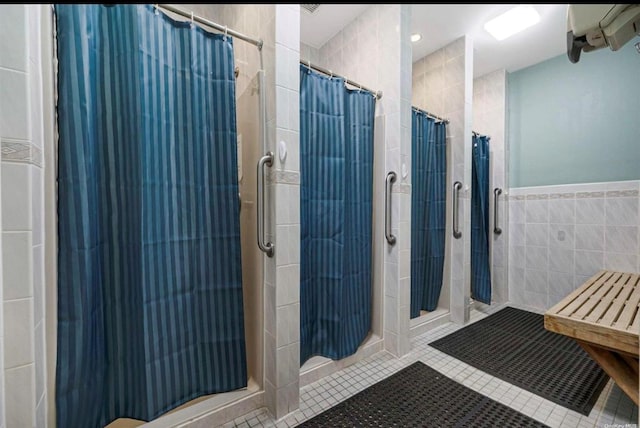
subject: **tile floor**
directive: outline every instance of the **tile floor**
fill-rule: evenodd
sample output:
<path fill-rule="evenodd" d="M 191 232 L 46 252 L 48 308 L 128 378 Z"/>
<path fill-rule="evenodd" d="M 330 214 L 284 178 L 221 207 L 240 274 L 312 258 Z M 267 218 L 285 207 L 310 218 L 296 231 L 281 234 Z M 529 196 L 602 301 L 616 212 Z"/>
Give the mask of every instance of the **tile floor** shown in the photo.
<path fill-rule="evenodd" d="M 399 359 L 384 351 L 372 356 L 303 388 L 300 395 L 300 409 L 279 421 L 274 421 L 266 409 L 260 409 L 238 418 L 222 427 L 293 427 L 327 409 L 412 363 L 419 360 L 468 387 L 552 427 L 572 428 L 576 427 L 629 428 L 638 426 L 638 408 L 610 379 L 588 417 L 563 407 L 485 373 L 429 346 L 428 343 L 452 333 L 462 327 L 452 323 L 448 323 L 413 339 L 411 352 L 406 356 Z M 501 308 L 496 305 L 485 312 L 472 311 L 471 322 L 476 321 Z"/>

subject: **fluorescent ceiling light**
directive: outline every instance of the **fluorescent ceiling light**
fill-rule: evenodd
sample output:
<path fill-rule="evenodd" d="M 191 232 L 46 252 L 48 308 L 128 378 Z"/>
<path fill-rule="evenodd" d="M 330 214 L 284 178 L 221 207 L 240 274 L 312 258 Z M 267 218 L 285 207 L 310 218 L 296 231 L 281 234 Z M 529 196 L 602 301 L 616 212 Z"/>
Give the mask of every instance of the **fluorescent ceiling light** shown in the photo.
<path fill-rule="evenodd" d="M 540 17 L 536 10 L 531 6 L 518 6 L 487 22 L 484 26 L 485 30 L 498 40 L 503 40 L 539 22 L 540 21 Z"/>
<path fill-rule="evenodd" d="M 421 34 L 417 33 L 411 35 L 411 40 L 412 42 L 416 42 L 420 40 L 421 40 L 422 37 Z"/>

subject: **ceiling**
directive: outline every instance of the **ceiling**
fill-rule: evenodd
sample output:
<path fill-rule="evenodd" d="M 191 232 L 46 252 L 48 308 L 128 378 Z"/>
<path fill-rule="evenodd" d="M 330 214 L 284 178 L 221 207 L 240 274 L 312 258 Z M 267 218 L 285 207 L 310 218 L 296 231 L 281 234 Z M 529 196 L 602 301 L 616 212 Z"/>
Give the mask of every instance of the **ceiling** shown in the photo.
<path fill-rule="evenodd" d="M 483 29 L 484 23 L 515 6 L 511 4 L 416 4 L 412 6 L 412 34 L 416 32 L 421 33 L 423 39 L 413 44 L 413 62 L 466 34 L 474 41 L 474 76 L 480 76 L 495 70 L 503 68 L 510 72 L 538 63 L 566 52 L 566 4 L 536 4 L 532 5 L 539 13 L 541 18 L 539 23 L 503 41 L 497 41 Z M 301 42 L 319 48 L 366 9 L 369 5 L 322 4 L 313 15 L 301 9 Z"/>
<path fill-rule="evenodd" d="M 320 48 L 329 40 L 356 18 L 360 15 L 371 5 L 367 4 L 322 4 L 312 14 L 300 8 L 300 35 L 302 43 L 304 43 L 315 48 Z"/>

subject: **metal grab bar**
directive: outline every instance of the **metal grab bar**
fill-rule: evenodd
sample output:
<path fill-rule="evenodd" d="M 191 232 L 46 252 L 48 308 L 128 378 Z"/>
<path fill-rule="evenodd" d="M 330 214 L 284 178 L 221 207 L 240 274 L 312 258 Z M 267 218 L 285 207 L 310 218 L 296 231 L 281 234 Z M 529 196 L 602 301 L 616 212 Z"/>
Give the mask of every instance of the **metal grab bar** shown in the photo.
<path fill-rule="evenodd" d="M 394 245 L 396 242 L 396 238 L 391 232 L 391 187 L 392 183 L 396 181 L 397 174 L 392 171 L 387 174 L 386 178 L 385 195 L 385 235 L 386 239 L 390 245 Z"/>
<path fill-rule="evenodd" d="M 498 188 L 495 188 L 494 191 L 494 234 L 499 235 L 502 233 L 502 229 L 498 226 L 498 198 L 501 193 L 502 193 L 502 189 Z"/>
<path fill-rule="evenodd" d="M 453 237 L 458 240 L 462 235 L 459 229 L 459 192 L 462 187 L 462 183 L 460 181 L 456 181 L 453 186 Z"/>
<path fill-rule="evenodd" d="M 258 201 L 257 214 L 257 240 L 258 246 L 268 257 L 272 257 L 274 253 L 274 245 L 270 242 L 264 243 L 264 214 L 265 210 L 264 195 L 264 166 L 266 165 L 270 167 L 273 165 L 274 154 L 271 152 L 267 152 L 265 156 L 261 157 L 257 165 L 257 197 Z"/>

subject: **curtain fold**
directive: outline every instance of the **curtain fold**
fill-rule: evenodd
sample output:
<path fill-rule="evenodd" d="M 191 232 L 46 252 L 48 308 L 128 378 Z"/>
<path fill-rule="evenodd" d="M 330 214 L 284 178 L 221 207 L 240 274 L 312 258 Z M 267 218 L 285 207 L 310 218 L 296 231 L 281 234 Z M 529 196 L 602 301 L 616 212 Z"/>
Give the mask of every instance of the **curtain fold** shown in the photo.
<path fill-rule="evenodd" d="M 491 283 L 489 249 L 490 232 L 489 227 L 489 181 L 490 163 L 489 138 L 485 136 L 472 136 L 472 183 L 471 218 L 471 298 L 486 304 L 491 304 Z"/>
<path fill-rule="evenodd" d="M 120 416 L 148 421 L 197 396 L 246 387 L 246 368 L 238 201 L 234 66 L 232 40 L 171 19 L 148 5 L 55 5 L 57 23 L 59 160 L 58 173 L 58 346 L 56 384 L 57 427 L 102 427 Z"/>
<path fill-rule="evenodd" d="M 301 325 L 301 365 L 311 356 L 320 355 L 334 359 L 340 359 L 353 354 L 369 332 L 371 324 L 371 299 L 373 156 L 373 131 L 375 107 L 375 98 L 368 91 L 353 91 L 345 88 L 343 79 L 325 77 L 301 65 L 300 72 L 301 247 L 300 309 Z"/>
<path fill-rule="evenodd" d="M 442 286 L 445 254 L 446 224 L 446 123 L 437 122 L 423 113 L 412 109 L 412 162 L 411 249 L 411 318 L 419 317 L 421 310 L 431 311 L 436 310 Z"/>

